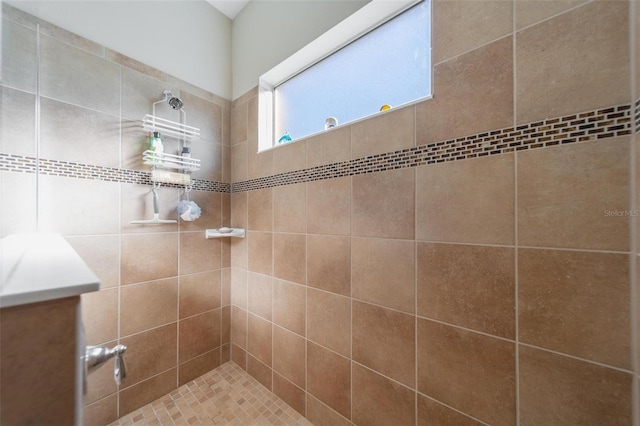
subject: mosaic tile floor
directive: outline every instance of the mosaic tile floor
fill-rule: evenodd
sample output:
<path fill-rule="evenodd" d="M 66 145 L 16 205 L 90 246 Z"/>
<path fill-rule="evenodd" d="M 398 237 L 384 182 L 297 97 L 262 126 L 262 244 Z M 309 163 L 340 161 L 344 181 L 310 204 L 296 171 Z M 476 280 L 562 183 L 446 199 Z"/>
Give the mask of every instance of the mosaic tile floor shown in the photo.
<path fill-rule="evenodd" d="M 228 362 L 218 368 L 184 385 L 167 395 L 113 422 L 108 426 L 124 426 L 137 425 L 142 426 L 163 425 L 192 426 L 233 425 L 244 426 L 248 425 L 263 426 L 269 425 L 294 426 L 312 426 L 305 418 L 264 387 L 234 363 Z"/>

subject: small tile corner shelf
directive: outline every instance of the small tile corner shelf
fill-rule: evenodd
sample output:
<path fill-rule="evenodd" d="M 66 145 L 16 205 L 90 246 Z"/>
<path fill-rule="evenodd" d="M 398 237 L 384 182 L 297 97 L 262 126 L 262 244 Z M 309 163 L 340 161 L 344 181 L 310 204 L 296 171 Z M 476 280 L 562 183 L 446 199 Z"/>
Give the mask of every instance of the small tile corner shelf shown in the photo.
<path fill-rule="evenodd" d="M 217 229 L 205 229 L 205 236 L 207 239 L 229 237 L 234 237 L 245 238 L 245 233 L 246 235 L 245 229 L 239 228 L 228 228 L 225 227 Z"/>

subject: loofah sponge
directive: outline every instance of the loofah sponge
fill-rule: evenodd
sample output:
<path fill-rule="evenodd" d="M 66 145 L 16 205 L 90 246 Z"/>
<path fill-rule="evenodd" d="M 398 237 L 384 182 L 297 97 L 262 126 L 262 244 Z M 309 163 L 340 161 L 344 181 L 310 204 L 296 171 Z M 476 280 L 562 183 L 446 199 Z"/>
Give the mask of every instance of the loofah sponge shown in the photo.
<path fill-rule="evenodd" d="M 178 203 L 176 211 L 184 221 L 194 221 L 201 216 L 201 209 L 196 203 L 192 201 L 183 200 Z"/>

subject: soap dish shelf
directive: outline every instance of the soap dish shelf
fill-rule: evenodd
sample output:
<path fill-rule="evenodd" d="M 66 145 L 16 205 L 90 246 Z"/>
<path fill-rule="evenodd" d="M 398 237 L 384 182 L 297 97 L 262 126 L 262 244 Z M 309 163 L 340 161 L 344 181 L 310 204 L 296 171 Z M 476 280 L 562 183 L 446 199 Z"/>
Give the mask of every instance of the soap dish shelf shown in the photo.
<path fill-rule="evenodd" d="M 221 228 L 217 229 L 205 229 L 205 237 L 208 239 L 228 237 L 234 237 L 245 238 L 246 233 L 245 229 L 239 228 Z M 218 230 L 230 230 L 227 232 L 221 232 Z"/>
<path fill-rule="evenodd" d="M 200 129 L 198 128 L 175 122 L 152 115 L 148 114 L 143 117 L 143 129 L 152 132 L 160 132 L 163 136 L 167 135 L 177 137 L 186 141 L 190 141 L 200 137 Z"/>
<path fill-rule="evenodd" d="M 198 159 L 163 153 L 164 154 L 159 155 L 155 152 L 147 149 L 143 154 L 143 161 L 145 165 L 148 165 L 161 168 L 179 170 L 191 172 L 196 171 L 200 169 L 200 160 Z"/>

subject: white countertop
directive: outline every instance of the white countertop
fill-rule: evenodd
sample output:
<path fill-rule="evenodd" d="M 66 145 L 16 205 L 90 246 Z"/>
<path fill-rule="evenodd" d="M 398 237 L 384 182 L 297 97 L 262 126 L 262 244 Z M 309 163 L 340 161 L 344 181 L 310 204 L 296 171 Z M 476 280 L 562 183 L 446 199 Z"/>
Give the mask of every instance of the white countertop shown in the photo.
<path fill-rule="evenodd" d="M 99 279 L 63 237 L 57 234 L 17 234 L 8 236 L 2 239 L 0 251 L 1 255 L 2 280 L 0 284 L 0 308 L 22 305 L 78 295 L 85 293 L 99 290 Z"/>

